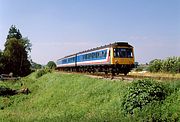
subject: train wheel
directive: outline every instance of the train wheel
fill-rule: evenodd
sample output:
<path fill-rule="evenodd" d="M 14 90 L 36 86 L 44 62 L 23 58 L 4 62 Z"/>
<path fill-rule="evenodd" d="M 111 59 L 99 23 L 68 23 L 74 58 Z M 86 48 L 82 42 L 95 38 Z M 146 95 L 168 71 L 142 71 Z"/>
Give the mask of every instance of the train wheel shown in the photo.
<path fill-rule="evenodd" d="M 128 73 L 129 72 L 124 72 L 125 77 Z"/>
<path fill-rule="evenodd" d="M 128 70 L 125 70 L 124 73 L 125 77 L 129 72 Z"/>

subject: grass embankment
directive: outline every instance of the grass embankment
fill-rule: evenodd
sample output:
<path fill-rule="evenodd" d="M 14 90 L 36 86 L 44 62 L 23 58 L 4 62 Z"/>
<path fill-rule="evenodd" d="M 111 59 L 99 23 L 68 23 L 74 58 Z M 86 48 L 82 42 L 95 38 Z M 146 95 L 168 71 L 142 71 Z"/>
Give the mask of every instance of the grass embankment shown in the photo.
<path fill-rule="evenodd" d="M 180 113 L 180 85 L 177 85 L 178 82 L 168 83 L 174 88 L 174 92 L 171 95 L 167 97 L 162 105 L 158 105 L 155 109 L 154 106 L 147 106 L 143 111 L 138 111 L 133 115 L 125 115 L 121 108 L 123 98 L 128 89 L 129 83 L 122 81 L 114 81 L 102 79 L 89 78 L 89 77 L 76 74 L 66 74 L 56 73 L 48 73 L 42 77 L 36 78 L 34 73 L 29 76 L 25 78 L 21 79 L 21 81 L 4 83 L 1 82 L 0 85 L 4 85 L 11 88 L 15 89 L 19 89 L 23 87 L 27 87 L 30 89 L 31 93 L 27 95 L 21 94 L 16 95 L 12 96 L 0 96 L 0 108 L 1 106 L 0 115 L 0 121 L 68 121 L 66 122 L 73 121 L 128 121 L 143 120 L 148 117 L 145 115 L 152 114 L 151 109 L 155 112 L 157 111 L 157 116 L 161 111 L 160 115 L 165 118 L 174 118 L 178 120 Z"/>
<path fill-rule="evenodd" d="M 94 79 L 87 77 L 79 75 L 66 74 L 54 73 L 49 73 L 37 79 L 35 78 L 34 74 L 26 78 L 22 79 L 23 84 L 28 87 L 32 92 L 28 95 L 17 95 L 9 97 L 1 97 L 1 101 L 4 105 L 4 109 L 0 111 L 0 120 L 26 121 L 43 120 L 62 120 L 66 121 L 75 120 L 80 121 L 89 120 L 93 121 L 114 120 L 120 119 L 119 117 L 121 104 L 121 100 L 127 83 L 111 82 L 112 81 Z M 17 82 L 13 84 L 5 84 L 9 86 L 9 87 L 20 88 L 20 82 Z"/>

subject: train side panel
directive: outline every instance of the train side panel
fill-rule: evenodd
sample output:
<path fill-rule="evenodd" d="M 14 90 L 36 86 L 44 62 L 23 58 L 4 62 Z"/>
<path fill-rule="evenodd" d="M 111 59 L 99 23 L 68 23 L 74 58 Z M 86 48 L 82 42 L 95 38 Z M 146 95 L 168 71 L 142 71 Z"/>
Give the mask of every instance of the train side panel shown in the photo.
<path fill-rule="evenodd" d="M 75 67 L 76 63 L 76 55 L 73 56 L 64 58 L 57 60 L 56 65 L 57 63 L 57 67 Z"/>
<path fill-rule="evenodd" d="M 103 49 L 98 50 L 87 52 L 82 54 L 78 54 L 77 57 L 77 66 L 86 66 L 95 65 L 99 65 L 110 64 L 110 60 L 109 51 L 111 49 L 107 48 L 105 48 Z"/>

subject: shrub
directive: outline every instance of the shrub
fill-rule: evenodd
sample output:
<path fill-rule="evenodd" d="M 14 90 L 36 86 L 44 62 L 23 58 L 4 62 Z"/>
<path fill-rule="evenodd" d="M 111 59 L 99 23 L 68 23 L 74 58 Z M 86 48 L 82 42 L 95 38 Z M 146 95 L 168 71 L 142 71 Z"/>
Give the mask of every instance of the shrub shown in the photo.
<path fill-rule="evenodd" d="M 141 66 L 137 66 L 139 67 L 135 68 L 135 71 L 143 71 L 143 67 Z"/>
<path fill-rule="evenodd" d="M 142 109 L 144 106 L 153 101 L 159 101 L 164 100 L 166 96 L 168 93 L 168 89 L 166 89 L 164 85 L 157 82 L 153 80 L 149 79 L 143 79 L 145 80 L 141 80 L 135 81 L 133 82 L 128 89 L 128 90 L 127 94 L 125 94 L 122 105 L 124 111 L 127 113 L 133 114 L 133 111 L 136 109 Z"/>
<path fill-rule="evenodd" d="M 156 59 L 150 62 L 148 70 L 151 72 L 160 72 L 162 67 L 162 60 L 158 59 Z"/>
<path fill-rule="evenodd" d="M 38 78 L 52 71 L 50 70 L 52 69 L 40 69 L 42 70 L 38 70 L 36 74 L 36 78 Z"/>

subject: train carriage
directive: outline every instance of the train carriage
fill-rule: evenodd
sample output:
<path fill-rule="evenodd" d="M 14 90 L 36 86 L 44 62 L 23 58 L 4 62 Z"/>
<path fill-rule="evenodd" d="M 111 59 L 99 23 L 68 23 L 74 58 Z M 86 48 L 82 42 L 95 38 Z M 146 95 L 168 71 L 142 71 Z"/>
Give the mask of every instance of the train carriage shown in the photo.
<path fill-rule="evenodd" d="M 134 66 L 134 53 L 133 46 L 130 45 L 126 42 L 118 42 L 111 44 L 95 48 L 81 52 L 62 58 L 57 61 L 57 69 L 62 70 L 70 71 L 74 71 L 87 72 L 85 71 L 92 72 L 104 72 L 106 73 L 111 72 L 114 76 L 116 72 L 118 75 L 119 73 L 123 73 L 126 75 Z"/>

